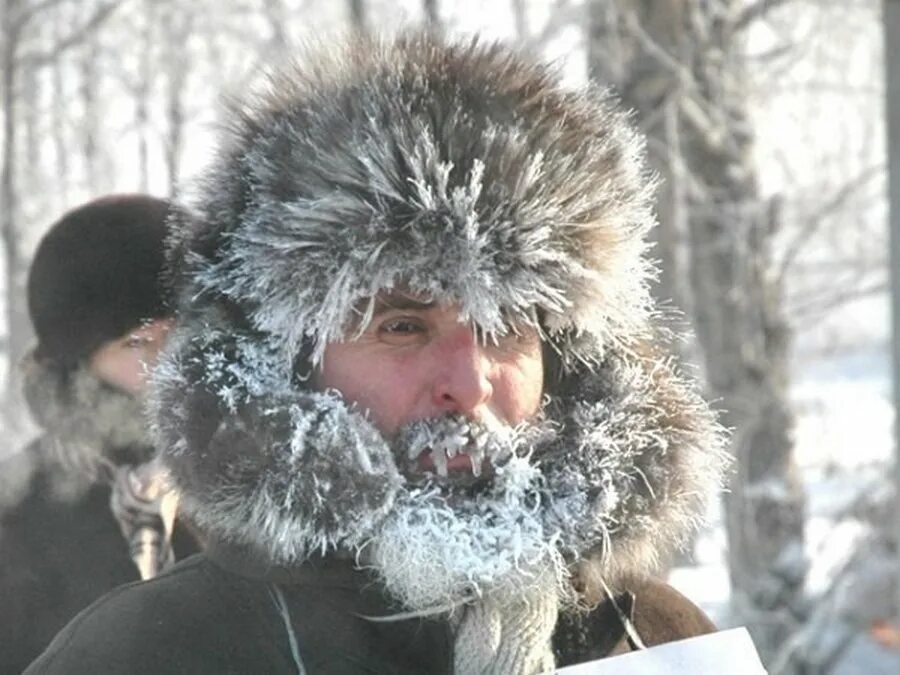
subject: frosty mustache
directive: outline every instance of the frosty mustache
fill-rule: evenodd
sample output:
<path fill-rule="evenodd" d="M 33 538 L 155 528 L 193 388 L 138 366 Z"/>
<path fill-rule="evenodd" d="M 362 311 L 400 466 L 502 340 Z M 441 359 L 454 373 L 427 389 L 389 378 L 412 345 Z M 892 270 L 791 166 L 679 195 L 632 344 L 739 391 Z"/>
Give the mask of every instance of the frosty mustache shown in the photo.
<path fill-rule="evenodd" d="M 448 477 L 448 463 L 462 453 L 470 458 L 472 474 L 477 478 L 481 475 L 483 466 L 487 463 L 494 467 L 501 466 L 513 455 L 519 443 L 518 427 L 511 427 L 490 411 L 476 421 L 457 414 L 415 421 L 401 429 L 393 443 L 393 452 L 401 469 L 406 469 L 408 473 L 420 473 L 419 467 L 423 457 L 428 456 L 438 477 Z"/>

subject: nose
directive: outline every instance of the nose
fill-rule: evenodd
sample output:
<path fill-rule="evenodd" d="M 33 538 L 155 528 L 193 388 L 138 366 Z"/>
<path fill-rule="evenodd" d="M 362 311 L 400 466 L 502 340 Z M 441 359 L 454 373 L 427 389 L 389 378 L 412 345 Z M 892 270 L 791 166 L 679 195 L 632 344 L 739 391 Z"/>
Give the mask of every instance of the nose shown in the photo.
<path fill-rule="evenodd" d="M 434 404 L 444 412 L 460 413 L 469 416 L 475 416 L 479 407 L 490 400 L 493 390 L 490 378 L 491 362 L 471 328 L 466 326 L 461 326 L 442 340 L 436 353 L 438 361 L 432 390 Z"/>

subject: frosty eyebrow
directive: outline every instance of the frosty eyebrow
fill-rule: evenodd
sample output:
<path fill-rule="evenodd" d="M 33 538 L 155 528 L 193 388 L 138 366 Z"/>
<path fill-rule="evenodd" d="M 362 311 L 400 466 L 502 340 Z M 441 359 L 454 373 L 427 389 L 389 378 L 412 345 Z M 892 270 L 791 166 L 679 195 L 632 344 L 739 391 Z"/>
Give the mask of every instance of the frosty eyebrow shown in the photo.
<path fill-rule="evenodd" d="M 426 302 L 401 294 L 389 294 L 391 295 L 380 296 L 375 299 L 372 314 L 373 318 L 389 311 L 424 311 L 434 308 L 438 303 L 431 301 Z"/>
<path fill-rule="evenodd" d="M 409 295 L 399 292 L 381 293 L 374 298 L 360 301 L 354 306 L 353 315 L 348 327 L 352 331 L 357 331 L 369 325 L 372 320 L 390 311 L 426 311 L 437 306 L 437 302 L 419 300 Z M 371 311 L 369 306 L 371 302 Z"/>

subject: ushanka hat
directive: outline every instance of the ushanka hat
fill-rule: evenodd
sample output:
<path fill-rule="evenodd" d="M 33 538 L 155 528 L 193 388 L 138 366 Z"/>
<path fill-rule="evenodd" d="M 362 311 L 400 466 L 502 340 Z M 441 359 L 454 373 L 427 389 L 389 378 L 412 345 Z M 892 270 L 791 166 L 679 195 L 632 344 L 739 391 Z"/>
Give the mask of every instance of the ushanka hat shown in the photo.
<path fill-rule="evenodd" d="M 167 219 L 170 209 L 170 202 L 145 195 L 115 195 L 97 199 L 70 211 L 52 225 L 39 244 L 29 271 L 27 286 L 28 307 L 38 341 L 35 355 L 37 359 L 72 366 L 88 356 L 105 342 L 120 337 L 143 321 L 166 316 L 171 310 L 167 304 L 167 292 L 162 280 Z"/>
<path fill-rule="evenodd" d="M 536 326 L 562 367 L 541 416 L 553 430 L 519 462 L 529 467 L 515 489 L 524 503 L 540 509 L 542 526 L 567 559 L 596 560 L 605 577 L 652 566 L 658 554 L 690 532 L 720 477 L 722 438 L 713 414 L 655 339 L 645 235 L 655 223 L 651 206 L 654 182 L 644 165 L 644 144 L 612 99 L 592 86 L 576 91 L 562 87 L 554 70 L 508 48 L 476 40 L 455 44 L 431 35 L 411 35 L 390 41 L 364 40 L 312 55 L 271 79 L 269 85 L 231 108 L 222 142 L 195 201 L 196 219 L 179 233 L 173 252 L 179 280 L 179 321 L 156 372 L 152 415 L 158 441 L 182 494 L 182 507 L 214 539 L 249 547 L 275 564 L 297 564 L 313 554 L 356 550 L 375 539 L 397 504 L 413 494 L 390 444 L 364 414 L 332 392 L 316 391 L 309 376 L 329 342 L 346 339 L 367 320 L 374 296 L 393 287 L 455 306 L 488 339 L 522 324 Z"/>

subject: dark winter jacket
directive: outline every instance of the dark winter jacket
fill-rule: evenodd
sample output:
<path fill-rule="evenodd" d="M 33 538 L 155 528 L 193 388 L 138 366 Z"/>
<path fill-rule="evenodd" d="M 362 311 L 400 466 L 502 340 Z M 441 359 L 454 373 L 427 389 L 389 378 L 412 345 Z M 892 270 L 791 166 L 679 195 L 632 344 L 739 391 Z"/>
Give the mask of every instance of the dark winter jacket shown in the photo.
<path fill-rule="evenodd" d="M 392 608 L 371 578 L 345 561 L 310 561 L 294 570 L 267 570 L 233 553 L 220 550 L 192 557 L 155 579 L 117 589 L 74 619 L 26 673 L 70 675 L 118 674 L 225 675 L 231 673 L 297 674 L 299 670 L 293 655 L 292 638 L 306 674 L 437 674 L 453 672 L 453 640 L 447 618 L 417 619 L 382 622 L 369 618 L 389 615 L 397 609 Z M 628 652 L 635 648 L 618 611 L 629 617 L 646 647 L 709 632 L 715 629 L 703 613 L 670 586 L 649 579 L 632 584 L 588 613 L 562 615 L 553 640 L 558 667 Z"/>
<path fill-rule="evenodd" d="M 19 673 L 47 646 L 55 634 L 75 615 L 111 589 L 140 577 L 110 506 L 111 489 L 103 477 L 105 463 L 144 461 L 150 452 L 142 426 L 143 417 L 128 397 L 114 392 L 82 373 L 75 375 L 67 390 L 72 394 L 63 407 L 40 373 L 29 371 L 28 398 L 37 420 L 45 426 L 45 433 L 21 451 L 0 463 L 0 674 Z M 176 543 L 177 555 L 187 555 L 198 550 L 191 536 L 179 528 Z"/>

